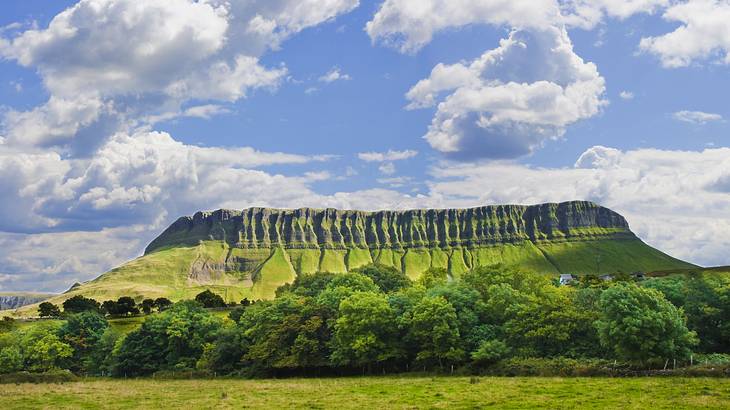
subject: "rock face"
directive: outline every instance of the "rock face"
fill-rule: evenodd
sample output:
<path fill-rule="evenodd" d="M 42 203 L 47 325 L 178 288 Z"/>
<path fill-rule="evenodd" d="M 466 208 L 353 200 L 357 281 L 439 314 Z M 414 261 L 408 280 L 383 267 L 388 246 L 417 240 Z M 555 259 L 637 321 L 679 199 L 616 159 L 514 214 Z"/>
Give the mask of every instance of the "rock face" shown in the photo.
<path fill-rule="evenodd" d="M 37 303 L 47 299 L 53 295 L 20 294 L 0 294 L 0 310 L 16 309 L 20 307 Z"/>
<path fill-rule="evenodd" d="M 198 212 L 193 217 L 181 217 L 147 247 L 145 255 L 163 248 L 179 246 L 193 246 L 203 241 L 224 241 L 233 248 L 252 249 L 281 247 L 285 249 L 394 249 L 399 250 L 412 249 L 492 246 L 502 244 L 567 240 L 604 237 L 634 238 L 625 219 L 615 212 L 590 202 L 575 201 L 530 206 L 512 205 L 488 206 L 466 209 L 387 211 L 372 212 L 306 208 L 291 210 L 260 208 L 252 208 L 241 211 L 219 210 L 212 212 Z"/>

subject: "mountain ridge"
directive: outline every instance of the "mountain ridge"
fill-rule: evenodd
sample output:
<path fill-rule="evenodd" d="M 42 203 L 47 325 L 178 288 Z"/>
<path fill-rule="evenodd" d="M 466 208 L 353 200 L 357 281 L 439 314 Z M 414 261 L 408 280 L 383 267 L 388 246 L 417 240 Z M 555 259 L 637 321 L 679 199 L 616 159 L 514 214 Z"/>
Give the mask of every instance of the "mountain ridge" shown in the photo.
<path fill-rule="evenodd" d="M 346 249 L 351 247 L 368 248 L 407 248 L 472 246 L 514 243 L 526 240 L 537 241 L 618 235 L 634 238 L 624 217 L 609 209 L 588 201 L 569 201 L 560 203 L 549 203 L 534 205 L 489 205 L 480 207 L 457 209 L 416 209 L 397 211 L 368 211 L 308 208 L 284 209 L 253 207 L 241 211 L 226 209 L 196 213 L 192 216 L 181 217 L 172 224 L 145 249 L 145 255 L 169 246 L 194 245 L 196 240 L 224 240 L 232 246 L 240 248 L 266 248 L 273 247 Z"/>

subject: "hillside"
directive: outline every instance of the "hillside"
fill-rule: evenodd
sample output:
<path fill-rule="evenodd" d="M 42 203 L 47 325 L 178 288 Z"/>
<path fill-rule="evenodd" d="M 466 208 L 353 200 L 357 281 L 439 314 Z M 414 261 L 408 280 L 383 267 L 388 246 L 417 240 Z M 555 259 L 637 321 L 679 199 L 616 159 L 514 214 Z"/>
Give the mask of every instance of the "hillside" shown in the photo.
<path fill-rule="evenodd" d="M 414 279 L 429 268 L 445 268 L 455 277 L 474 267 L 503 263 L 550 275 L 670 270 L 692 268 L 691 264 L 675 259 L 647 245 L 632 233 L 625 219 L 615 212 L 590 202 L 574 201 L 530 206 L 512 205 L 488 206 L 466 209 L 422 210 L 367 212 L 329 209 L 299 209 L 291 210 L 252 208 L 241 211 L 225 210 L 197 213 L 193 216 L 179 218 L 148 246 L 143 256 L 53 299 L 57 302 L 78 293 L 101 300 L 127 295 L 138 298 L 163 296 L 174 300 L 193 296 L 208 287 L 230 300 L 271 298 L 278 286 L 291 281 L 299 274 L 321 271 L 344 272 L 373 262 L 396 267 Z"/>

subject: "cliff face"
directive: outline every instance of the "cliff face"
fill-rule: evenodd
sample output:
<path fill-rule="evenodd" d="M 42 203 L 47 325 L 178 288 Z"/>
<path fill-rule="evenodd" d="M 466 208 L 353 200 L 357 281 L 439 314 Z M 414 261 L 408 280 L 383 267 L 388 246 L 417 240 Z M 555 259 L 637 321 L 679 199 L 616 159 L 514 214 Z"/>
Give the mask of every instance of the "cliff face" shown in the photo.
<path fill-rule="evenodd" d="M 47 299 L 53 295 L 17 294 L 0 294 L 0 310 L 12 309 L 16 309 L 23 306 L 29 305 L 40 302 Z"/>
<path fill-rule="evenodd" d="M 634 238 L 625 219 L 615 212 L 590 202 L 574 201 L 556 204 L 552 203 L 531 206 L 511 205 L 488 206 L 466 209 L 388 211 L 371 212 L 305 208 L 292 210 L 261 208 L 250 208 L 242 211 L 224 210 L 196 213 L 193 217 L 181 217 L 147 247 L 145 255 L 167 247 L 198 245 L 202 241 L 225 241 L 231 248 L 246 249 L 272 248 L 297 249 L 407 249 L 473 247 L 532 242 L 580 240 L 584 238 Z"/>

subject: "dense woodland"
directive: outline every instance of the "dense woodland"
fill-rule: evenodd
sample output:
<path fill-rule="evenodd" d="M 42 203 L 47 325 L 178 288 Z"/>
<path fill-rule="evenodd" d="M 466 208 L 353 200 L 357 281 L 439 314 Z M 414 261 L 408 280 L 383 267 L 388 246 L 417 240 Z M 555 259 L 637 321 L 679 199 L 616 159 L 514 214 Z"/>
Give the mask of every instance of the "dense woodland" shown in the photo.
<path fill-rule="evenodd" d="M 398 270 L 374 264 L 346 274 L 319 273 L 299 276 L 294 283 L 279 288 L 275 300 L 250 302 L 246 299 L 231 310 L 227 321 L 209 309 L 226 306 L 221 297 L 207 290 L 193 300 L 174 303 L 164 299 L 135 302 L 131 297 L 100 303 L 78 296 L 66 301 L 62 309 L 47 302 L 40 306 L 40 315 L 65 319 L 40 321 L 25 327 L 7 318 L 0 323 L 0 373 L 70 369 L 73 373 L 125 377 L 149 376 L 161 372 L 195 371 L 204 374 L 249 376 L 376 373 L 415 371 L 480 372 L 508 361 L 559 358 L 580 361 L 611 360 L 639 368 L 666 367 L 669 362 L 684 365 L 710 357 L 729 359 L 730 342 L 730 279 L 719 275 L 688 274 L 636 281 L 627 275 L 607 282 L 588 275 L 569 286 L 561 286 L 547 277 L 500 265 L 472 270 L 455 279 L 444 270 L 429 270 L 415 284 Z M 111 329 L 107 317 L 144 314 L 148 314 L 140 327 L 125 335 Z"/>

